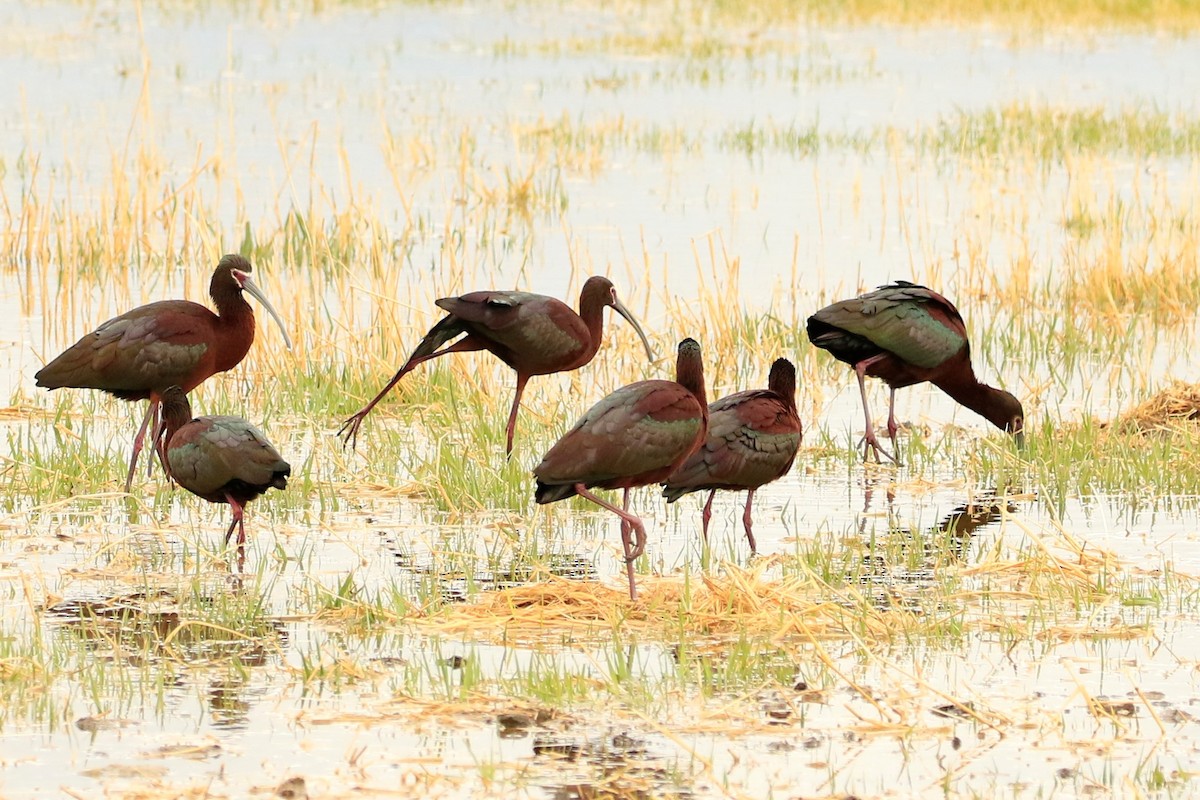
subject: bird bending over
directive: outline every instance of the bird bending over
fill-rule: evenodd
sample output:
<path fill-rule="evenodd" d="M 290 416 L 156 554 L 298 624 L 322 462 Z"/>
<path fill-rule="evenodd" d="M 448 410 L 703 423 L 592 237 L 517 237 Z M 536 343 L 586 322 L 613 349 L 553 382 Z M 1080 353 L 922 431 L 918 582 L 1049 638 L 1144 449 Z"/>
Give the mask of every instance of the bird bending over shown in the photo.
<path fill-rule="evenodd" d="M 233 518 L 225 536 L 226 546 L 236 526 L 239 556 L 243 553 L 245 542 L 243 511 L 246 504 L 271 488 L 285 489 L 292 469 L 260 430 L 242 418 L 233 416 L 205 416 L 194 418 L 186 395 L 179 386 L 166 388 L 161 397 L 167 467 L 170 475 L 182 488 L 210 502 L 227 504 L 232 508 Z"/>
<path fill-rule="evenodd" d="M 890 386 L 888 432 L 893 444 L 898 427 L 894 415 L 895 390 L 928 380 L 960 404 L 978 413 L 999 428 L 1012 434 L 1021 442 L 1024 415 L 1021 403 L 1011 393 L 979 382 L 972 367 L 965 324 L 957 308 L 945 297 L 923 286 L 901 280 L 860 296 L 829 305 L 813 314 L 807 321 L 807 333 L 811 343 L 830 352 L 835 358 L 853 366 L 858 379 L 866 423 L 863 447 L 872 449 L 878 462 L 881 454 L 895 462 L 895 456 L 882 449 L 874 433 L 865 387 L 865 376 L 881 378 Z"/>
<path fill-rule="evenodd" d="M 535 502 L 544 504 L 579 495 L 617 514 L 621 520 L 621 532 L 630 597 L 637 600 L 633 563 L 645 550 L 645 527 L 639 518 L 629 512 L 630 488 L 663 482 L 704 440 L 708 417 L 700 345 L 689 337 L 678 345 L 675 381 L 653 380 L 626 385 L 601 399 L 549 450 L 533 471 L 537 481 Z M 593 494 L 589 488 L 624 489 L 621 509 Z"/>
<path fill-rule="evenodd" d="M 752 526 L 751 508 L 755 492 L 758 488 L 782 477 L 790 470 L 802 440 L 802 428 L 795 403 L 796 375 L 793 363 L 781 357 L 773 363 L 770 370 L 767 389 L 748 390 L 726 396 L 709 405 L 707 434 L 703 443 L 664 483 L 664 494 L 669 504 L 691 492 L 708 490 L 709 494 L 702 513 L 702 534 L 706 545 L 714 497 L 717 490 L 748 491 L 742 521 L 751 553 L 757 552 Z"/>
<path fill-rule="evenodd" d="M 356 446 L 358 431 L 365 418 L 401 378 L 421 363 L 451 353 L 486 350 L 494 354 L 517 373 L 517 385 L 506 428 L 506 454 L 511 455 L 517 414 L 525 386 L 530 377 L 577 369 L 590 362 L 600 347 L 603 331 L 603 308 L 609 306 L 626 319 L 638 334 L 652 362 L 655 356 L 640 325 L 618 298 L 614 287 L 606 277 L 594 276 L 586 281 L 581 290 L 578 313 L 557 299 L 543 295 L 516 291 L 480 291 L 436 300 L 436 305 L 448 312 L 423 338 L 409 358 L 374 399 L 345 421 L 337 432 L 351 448 Z M 463 338 L 439 350 L 442 346 L 464 334 Z"/>
<path fill-rule="evenodd" d="M 99 389 L 126 401 L 151 400 L 135 439 L 124 489 L 128 492 L 152 417 L 154 421 L 152 441 L 159 441 L 159 408 L 163 390 L 177 384 L 186 394 L 212 375 L 232 369 L 245 357 L 255 337 L 254 312 L 243 296 L 246 292 L 255 298 L 278 323 L 288 349 L 292 345 L 281 317 L 250 277 L 251 264 L 240 255 L 229 254 L 222 257 L 211 277 L 209 293 L 218 313 L 198 303 L 184 300 L 161 301 L 143 305 L 105 322 L 75 343 L 35 374 L 36 386 L 52 389 L 69 387 Z"/>

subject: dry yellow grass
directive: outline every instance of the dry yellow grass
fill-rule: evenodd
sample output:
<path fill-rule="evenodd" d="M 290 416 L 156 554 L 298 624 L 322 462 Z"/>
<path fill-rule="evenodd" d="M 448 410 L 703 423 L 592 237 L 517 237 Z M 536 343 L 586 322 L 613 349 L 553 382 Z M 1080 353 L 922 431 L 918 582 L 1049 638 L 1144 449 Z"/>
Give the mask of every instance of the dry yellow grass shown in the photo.
<path fill-rule="evenodd" d="M 561 641 L 563 634 L 605 634 L 617 629 L 652 640 L 669 640 L 681 631 L 701 637 L 761 636 L 773 639 L 796 637 L 804 640 L 855 639 L 866 647 L 905 634 L 939 629 L 951 618 L 958 618 L 965 629 L 988 630 L 1022 619 L 1023 607 L 1051 602 L 1060 594 L 1075 598 L 1074 602 L 1104 602 L 1104 594 L 1097 590 L 1099 575 L 1120 568 L 1114 556 L 1079 544 L 1063 533 L 1062 541 L 1048 542 L 1029 529 L 1024 531 L 1035 547 L 1019 555 L 987 554 L 973 565 L 941 568 L 948 581 L 970 580 L 970 587 L 927 598 L 938 613 L 913 615 L 902 602 L 880 606 L 859 585 L 830 586 L 809 570 L 783 557 L 759 560 L 751 569 L 722 563 L 720 571 L 690 580 L 675 576 L 639 578 L 641 598 L 634 604 L 620 586 L 555 578 L 481 595 L 477 602 L 451 606 L 404 620 L 443 634 L 526 642 Z M 1001 612 L 996 604 L 976 613 L 983 603 L 1012 605 L 1008 612 Z M 789 567 L 781 577 L 778 567 Z"/>
<path fill-rule="evenodd" d="M 1168 429 L 1200 418 L 1200 384 L 1190 383 L 1180 380 L 1174 380 L 1166 387 L 1113 421 L 1112 426 L 1116 431 L 1147 432 Z"/>

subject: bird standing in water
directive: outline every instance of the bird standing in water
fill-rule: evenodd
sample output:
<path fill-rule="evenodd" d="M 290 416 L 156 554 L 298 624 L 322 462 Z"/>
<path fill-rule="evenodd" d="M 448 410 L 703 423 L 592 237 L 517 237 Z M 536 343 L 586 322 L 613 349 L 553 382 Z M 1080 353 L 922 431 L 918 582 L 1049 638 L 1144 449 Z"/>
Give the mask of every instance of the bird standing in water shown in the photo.
<path fill-rule="evenodd" d="M 752 529 L 751 509 L 755 490 L 780 478 L 790 470 L 801 442 L 802 428 L 795 404 L 796 376 L 794 365 L 782 357 L 773 363 L 768 377 L 768 388 L 739 392 L 722 398 L 709 405 L 707 434 L 704 443 L 664 482 L 664 495 L 670 503 L 691 492 L 709 490 L 709 495 L 702 513 L 702 532 L 706 545 L 714 498 L 717 490 L 747 491 L 743 520 L 744 530 L 752 553 L 758 552 Z"/>
<path fill-rule="evenodd" d="M 171 476 L 181 487 L 209 502 L 229 504 L 234 516 L 224 538 L 227 545 L 236 526 L 239 557 L 243 553 L 245 542 L 243 514 L 245 505 L 271 488 L 285 489 L 292 469 L 262 432 L 242 418 L 233 416 L 204 416 L 193 419 L 189 402 L 181 387 L 173 386 L 166 389 L 161 396 L 167 466 Z"/>
<path fill-rule="evenodd" d="M 243 360 L 255 338 L 254 312 L 243 296 L 249 292 L 277 321 L 289 350 L 292 344 L 280 316 L 250 277 L 251 265 L 240 255 L 231 254 L 223 256 L 212 275 L 209 291 L 217 313 L 200 304 L 183 300 L 160 301 L 141 306 L 109 320 L 74 344 L 35 374 L 36 386 L 52 389 L 68 387 L 99 389 L 123 400 L 151 400 L 134 442 L 124 490 L 128 492 L 150 422 L 154 420 L 152 441 L 159 441 L 158 415 L 162 391 L 175 384 L 187 393 L 211 376 L 231 369 Z"/>
<path fill-rule="evenodd" d="M 945 297 L 923 286 L 901 280 L 860 296 L 829 305 L 813 314 L 806 323 L 809 341 L 855 368 L 867 424 L 863 444 L 873 450 L 877 461 L 881 454 L 895 462 L 895 457 L 880 446 L 874 431 L 865 388 L 865 376 L 882 378 L 890 387 L 888 427 L 889 438 L 894 441 L 898 427 L 894 415 L 895 390 L 927 381 L 939 387 L 958 403 L 978 413 L 999 428 L 1013 434 L 1021 442 L 1024 412 L 1021 403 L 1009 392 L 981 383 L 973 371 L 965 324 L 957 308 Z"/>
<path fill-rule="evenodd" d="M 545 504 L 579 495 L 619 515 L 630 597 L 637 600 L 633 563 L 645 550 L 645 527 L 639 518 L 629 512 L 630 488 L 663 482 L 704 440 L 708 417 L 700 345 L 689 337 L 678 344 L 676 381 L 650 380 L 624 386 L 601 399 L 549 450 L 533 471 L 537 480 L 536 503 Z M 619 508 L 589 492 L 590 488 L 623 489 L 623 506 Z"/>
<path fill-rule="evenodd" d="M 577 369 L 589 363 L 597 353 L 602 340 L 604 306 L 611 307 L 629 322 L 643 342 L 649 359 L 654 359 L 650 345 L 640 325 L 618 298 L 614 287 L 606 277 L 594 276 L 586 281 L 581 291 L 578 314 L 558 299 L 542 295 L 515 291 L 481 291 L 434 301 L 449 313 L 427 333 L 409 358 L 374 399 L 344 422 L 338 432 L 350 446 L 355 446 L 359 429 L 364 419 L 401 378 L 421 363 L 451 353 L 486 350 L 494 354 L 517 373 L 517 385 L 506 428 L 506 454 L 511 455 L 517 414 L 525 386 L 530 377 Z M 467 334 L 450 346 L 438 348 L 463 334 Z"/>

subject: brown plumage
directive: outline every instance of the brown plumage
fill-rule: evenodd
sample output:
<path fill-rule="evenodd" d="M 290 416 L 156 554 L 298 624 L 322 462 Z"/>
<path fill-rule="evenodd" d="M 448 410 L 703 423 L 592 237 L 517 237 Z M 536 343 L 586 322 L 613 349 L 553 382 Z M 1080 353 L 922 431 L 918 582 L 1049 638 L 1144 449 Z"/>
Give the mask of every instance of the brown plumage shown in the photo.
<path fill-rule="evenodd" d="M 636 598 L 633 562 L 645 549 L 645 527 L 639 518 L 629 512 L 629 489 L 664 481 L 704 440 L 708 417 L 700 345 L 690 337 L 678 345 L 676 381 L 652 380 L 627 385 L 599 400 L 546 454 L 533 471 L 537 479 L 536 503 L 544 504 L 579 495 L 617 514 L 621 519 L 621 533 L 631 600 Z M 590 493 L 589 488 L 623 489 L 623 508 L 619 508 Z"/>
<path fill-rule="evenodd" d="M 702 513 L 702 534 L 706 544 L 714 497 L 717 490 L 748 491 L 742 521 L 752 554 L 757 552 L 752 526 L 751 507 L 756 489 L 782 477 L 790 470 L 801 442 L 802 428 L 795 404 L 796 377 L 795 368 L 789 360 L 781 358 L 775 361 L 770 370 L 767 389 L 742 391 L 722 398 L 709 405 L 708 426 L 705 441 L 682 465 L 669 476 L 664 486 L 664 495 L 670 503 L 691 492 L 709 490 L 709 495 Z"/>
<path fill-rule="evenodd" d="M 204 416 L 193 419 L 188 398 L 179 386 L 171 386 L 161 394 L 167 466 L 171 476 L 182 488 L 210 502 L 229 504 L 234 515 L 225 537 L 226 545 L 237 526 L 239 553 L 245 544 L 243 510 L 246 504 L 271 488 L 285 489 L 292 469 L 260 430 L 238 416 Z"/>
<path fill-rule="evenodd" d="M 526 292 L 508 291 L 482 291 L 437 300 L 436 304 L 449 313 L 427 333 L 411 356 L 373 400 L 345 421 L 337 433 L 351 446 L 356 445 L 358 431 L 364 419 L 381 399 L 410 371 L 421 363 L 450 353 L 488 350 L 517 373 L 517 386 L 506 429 L 506 453 L 511 454 L 517 413 L 525 386 L 530 377 L 577 369 L 589 363 L 597 353 L 602 340 L 604 307 L 611 307 L 631 324 L 643 342 L 649 359 L 653 361 L 653 352 L 638 322 L 619 300 L 612 284 L 606 277 L 594 276 L 586 281 L 581 291 L 578 314 L 556 298 Z M 454 344 L 438 349 L 463 334 Z"/>
<path fill-rule="evenodd" d="M 155 421 L 153 440 L 158 441 L 158 411 L 163 390 L 177 384 L 187 393 L 212 375 L 232 369 L 244 358 L 255 337 L 255 315 L 242 294 L 246 291 L 256 298 L 278 323 L 288 347 L 292 346 L 280 316 L 250 277 L 251 264 L 239 254 L 224 255 L 211 276 L 209 292 L 218 313 L 214 313 L 203 305 L 183 300 L 160 301 L 141 306 L 107 321 L 70 347 L 35 374 L 36 385 L 50 389 L 70 387 L 98 389 L 124 400 L 151 400 L 136 437 L 125 486 L 128 492 L 151 419 Z"/>
<path fill-rule="evenodd" d="M 979 382 L 973 370 L 965 324 L 957 308 L 945 297 L 923 286 L 902 280 L 860 296 L 824 307 L 808 318 L 807 331 L 810 341 L 855 368 L 867 424 L 863 444 L 874 451 L 877 461 L 881 454 L 894 461 L 894 456 L 882 449 L 875 436 L 866 395 L 865 376 L 881 377 L 890 387 L 888 426 L 889 438 L 894 441 L 898 427 L 894 415 L 895 389 L 929 381 L 947 393 L 950 397 L 1021 440 L 1023 425 L 1023 407 L 1011 393 Z"/>

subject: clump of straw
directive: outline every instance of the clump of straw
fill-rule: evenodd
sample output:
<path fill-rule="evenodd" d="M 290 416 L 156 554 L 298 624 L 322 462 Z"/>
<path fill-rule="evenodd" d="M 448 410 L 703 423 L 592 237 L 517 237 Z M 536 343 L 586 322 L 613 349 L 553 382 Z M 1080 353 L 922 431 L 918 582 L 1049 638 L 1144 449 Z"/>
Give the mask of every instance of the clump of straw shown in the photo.
<path fill-rule="evenodd" d="M 1200 385 L 1179 380 L 1175 380 L 1164 389 L 1116 419 L 1112 424 L 1115 430 L 1125 432 L 1137 432 L 1144 433 L 1168 429 L 1200 418 Z"/>

